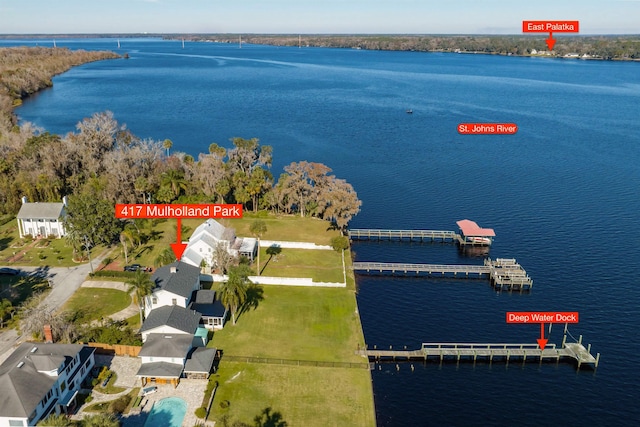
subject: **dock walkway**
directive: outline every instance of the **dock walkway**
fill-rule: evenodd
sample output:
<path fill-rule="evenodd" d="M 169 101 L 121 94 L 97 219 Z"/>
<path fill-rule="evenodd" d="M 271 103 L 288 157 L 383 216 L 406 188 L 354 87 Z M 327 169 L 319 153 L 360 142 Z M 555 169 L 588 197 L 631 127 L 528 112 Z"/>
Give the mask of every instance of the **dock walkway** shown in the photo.
<path fill-rule="evenodd" d="M 391 360 L 396 361 L 407 360 L 440 361 L 472 362 L 481 361 L 508 363 L 515 360 L 524 362 L 572 361 L 576 363 L 579 370 L 582 366 L 597 368 L 599 360 L 599 354 L 595 357 L 580 342 L 576 343 L 564 343 L 561 348 L 557 348 L 555 344 L 548 344 L 543 351 L 537 344 L 511 344 L 499 343 L 495 344 L 473 343 L 423 343 L 419 350 L 400 350 L 364 349 L 358 350 L 357 354 L 368 357 L 370 360 L 379 361 Z"/>
<path fill-rule="evenodd" d="M 416 241 L 423 242 L 425 241 L 447 243 L 456 243 L 461 246 L 490 246 L 492 241 L 472 239 L 467 240 L 460 234 L 454 231 L 444 230 L 402 230 L 380 229 L 351 229 L 347 230 L 349 240 L 364 241 Z"/>
<path fill-rule="evenodd" d="M 497 289 L 504 290 L 530 290 L 533 285 L 533 281 L 522 267 L 515 259 L 498 258 L 494 260 L 485 259 L 483 265 L 456 265 L 401 263 L 359 262 L 354 262 L 352 266 L 354 272 L 361 274 L 374 274 L 411 275 L 415 277 L 436 277 L 489 279 L 492 286 Z"/>

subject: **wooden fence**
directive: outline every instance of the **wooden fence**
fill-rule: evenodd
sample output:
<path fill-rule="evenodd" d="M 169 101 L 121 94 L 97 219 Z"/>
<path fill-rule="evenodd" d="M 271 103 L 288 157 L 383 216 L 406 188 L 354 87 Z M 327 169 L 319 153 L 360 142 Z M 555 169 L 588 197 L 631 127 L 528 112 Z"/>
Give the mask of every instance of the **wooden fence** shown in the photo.
<path fill-rule="evenodd" d="M 99 354 L 123 356 L 137 357 L 142 347 L 141 346 L 121 345 L 114 345 L 103 343 L 99 343 L 91 342 L 83 344 L 91 347 L 96 348 L 96 353 Z"/>

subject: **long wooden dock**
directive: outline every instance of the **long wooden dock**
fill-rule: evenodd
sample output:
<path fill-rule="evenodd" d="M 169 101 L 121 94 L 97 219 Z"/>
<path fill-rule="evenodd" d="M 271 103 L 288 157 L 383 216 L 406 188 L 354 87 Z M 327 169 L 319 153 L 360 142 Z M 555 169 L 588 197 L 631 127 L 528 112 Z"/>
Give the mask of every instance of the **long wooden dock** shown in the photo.
<path fill-rule="evenodd" d="M 421 360 L 425 362 L 434 361 L 477 362 L 475 361 L 508 363 L 512 361 L 530 362 L 571 361 L 576 363 L 579 370 L 582 366 L 597 368 L 599 361 L 599 354 L 595 357 L 590 354 L 590 349 L 585 348 L 581 343 L 564 343 L 561 348 L 557 348 L 555 344 L 548 344 L 543 351 L 537 344 L 508 344 L 502 343 L 494 344 L 472 343 L 423 343 L 419 350 L 405 350 L 361 349 L 356 353 L 375 361 L 384 361 Z"/>
<path fill-rule="evenodd" d="M 533 285 L 533 281 L 522 267 L 515 259 L 498 258 L 494 260 L 485 259 L 483 265 L 458 265 L 399 263 L 361 262 L 354 262 L 352 267 L 355 272 L 361 274 L 381 274 L 400 275 L 416 277 L 436 277 L 489 279 L 492 286 L 497 289 L 504 290 L 530 290 Z"/>
<path fill-rule="evenodd" d="M 462 239 L 461 236 L 453 231 L 437 230 L 396 230 L 374 229 L 350 229 L 347 236 L 352 240 L 391 240 L 406 241 L 436 241 L 452 243 Z"/>
<path fill-rule="evenodd" d="M 491 244 L 483 240 L 467 240 L 460 234 L 454 231 L 444 230 L 402 230 L 380 229 L 351 229 L 347 230 L 349 240 L 362 241 L 403 241 L 410 242 L 414 241 L 425 242 L 456 243 L 462 247 L 470 246 L 475 247 L 489 247 Z"/>

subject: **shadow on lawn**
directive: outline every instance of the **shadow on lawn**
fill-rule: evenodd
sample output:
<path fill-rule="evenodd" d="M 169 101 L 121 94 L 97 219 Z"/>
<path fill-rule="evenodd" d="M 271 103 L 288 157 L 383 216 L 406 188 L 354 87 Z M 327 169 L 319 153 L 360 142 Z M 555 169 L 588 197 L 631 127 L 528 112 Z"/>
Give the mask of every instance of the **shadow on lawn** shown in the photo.
<path fill-rule="evenodd" d="M 269 258 L 265 264 L 262 268 L 260 272 L 260 274 L 262 274 L 273 257 L 278 255 L 282 252 L 282 248 L 278 245 L 277 244 L 273 244 L 266 250 L 266 254 L 269 255 Z"/>
<path fill-rule="evenodd" d="M 255 284 L 251 284 L 248 288 L 246 294 L 246 299 L 244 303 L 238 311 L 236 318 L 236 320 L 244 313 L 250 310 L 255 310 L 258 306 L 260 302 L 264 300 L 264 290 L 262 286 Z"/>
<path fill-rule="evenodd" d="M 253 427 L 251 426 L 260 427 L 287 427 L 288 423 L 283 418 L 282 414 L 278 411 L 272 411 L 272 407 L 267 407 L 262 410 L 260 414 L 255 416 L 253 420 L 253 424 L 248 424 L 238 421 L 231 420 L 227 414 L 223 415 L 220 420 L 221 427 Z"/>

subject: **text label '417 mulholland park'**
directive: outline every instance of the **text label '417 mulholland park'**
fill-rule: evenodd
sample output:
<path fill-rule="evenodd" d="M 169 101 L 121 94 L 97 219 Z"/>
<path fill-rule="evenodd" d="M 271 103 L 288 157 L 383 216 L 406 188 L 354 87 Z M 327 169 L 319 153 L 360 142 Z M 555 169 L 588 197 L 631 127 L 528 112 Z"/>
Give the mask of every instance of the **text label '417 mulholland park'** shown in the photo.
<path fill-rule="evenodd" d="M 120 218 L 134 219 L 137 218 L 163 218 L 167 219 L 174 218 L 242 218 L 243 212 L 241 204 L 116 204 L 115 209 L 115 217 Z"/>

